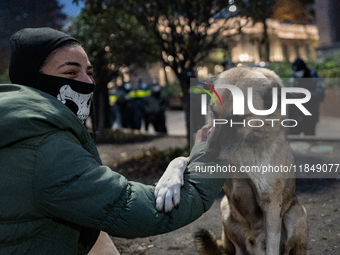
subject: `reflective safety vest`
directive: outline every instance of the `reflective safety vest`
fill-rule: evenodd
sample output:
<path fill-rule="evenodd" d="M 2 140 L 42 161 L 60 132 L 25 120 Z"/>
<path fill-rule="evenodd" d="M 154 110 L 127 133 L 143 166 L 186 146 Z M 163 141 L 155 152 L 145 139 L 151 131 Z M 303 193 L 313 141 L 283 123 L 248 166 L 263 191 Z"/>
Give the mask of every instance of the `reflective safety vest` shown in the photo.
<path fill-rule="evenodd" d="M 143 98 L 147 97 L 151 95 L 151 91 L 149 90 L 133 90 L 129 92 L 130 99 L 131 98 Z"/>
<path fill-rule="evenodd" d="M 110 102 L 114 102 L 114 104 L 117 100 L 117 95 L 109 95 L 109 100 Z"/>

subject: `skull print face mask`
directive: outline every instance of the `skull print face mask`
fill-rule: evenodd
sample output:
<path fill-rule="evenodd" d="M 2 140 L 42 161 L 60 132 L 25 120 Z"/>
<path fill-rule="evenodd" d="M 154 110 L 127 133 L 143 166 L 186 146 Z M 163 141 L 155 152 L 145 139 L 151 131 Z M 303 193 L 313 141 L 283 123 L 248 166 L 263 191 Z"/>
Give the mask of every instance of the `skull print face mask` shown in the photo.
<path fill-rule="evenodd" d="M 37 81 L 34 87 L 55 97 L 64 104 L 71 110 L 76 114 L 82 123 L 89 117 L 90 111 L 91 101 L 95 87 L 95 83 L 87 83 L 65 78 L 43 74 L 44 73 L 39 73 L 38 76 Z"/>

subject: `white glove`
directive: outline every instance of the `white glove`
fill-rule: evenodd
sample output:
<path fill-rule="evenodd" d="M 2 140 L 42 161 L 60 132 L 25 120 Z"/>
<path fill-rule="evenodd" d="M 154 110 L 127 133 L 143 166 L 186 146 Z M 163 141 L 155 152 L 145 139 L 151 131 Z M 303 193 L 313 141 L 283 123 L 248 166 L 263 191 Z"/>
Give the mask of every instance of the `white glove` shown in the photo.
<path fill-rule="evenodd" d="M 178 157 L 171 161 L 164 173 L 157 184 L 155 189 L 156 209 L 161 212 L 169 213 L 173 208 L 179 205 L 180 201 L 180 189 L 184 183 L 183 178 L 183 174 L 187 166 L 188 158 L 184 157 Z"/>

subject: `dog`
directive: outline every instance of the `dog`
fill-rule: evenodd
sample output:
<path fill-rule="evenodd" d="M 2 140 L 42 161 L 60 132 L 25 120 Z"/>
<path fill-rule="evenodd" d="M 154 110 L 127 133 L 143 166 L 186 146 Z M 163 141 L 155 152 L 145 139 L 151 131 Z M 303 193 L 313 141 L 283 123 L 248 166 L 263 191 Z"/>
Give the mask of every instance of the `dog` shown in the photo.
<path fill-rule="evenodd" d="M 216 89 L 222 100 L 224 106 L 216 105 L 211 101 L 208 108 L 210 125 L 214 126 L 213 119 L 228 120 L 228 124 L 234 121 L 235 125 L 216 125 L 212 128 L 207 141 L 206 153 L 213 156 L 218 160 L 227 159 L 229 164 L 237 169 L 236 173 L 229 173 L 223 187 L 225 195 L 221 201 L 222 227 L 222 233 L 221 240 L 216 240 L 212 232 L 203 229 L 195 233 L 195 240 L 198 250 L 203 254 L 252 255 L 305 255 L 307 248 L 307 214 L 305 209 L 299 202 L 295 194 L 295 175 L 293 171 L 286 172 L 282 171 L 264 174 L 260 172 L 240 172 L 241 167 L 250 166 L 262 167 L 269 166 L 290 166 L 294 164 L 294 156 L 287 140 L 285 127 L 281 125 L 283 118 L 280 111 L 280 106 L 269 115 L 254 115 L 246 106 L 243 115 L 233 115 L 233 99 L 230 89 Z M 282 88 L 282 82 L 274 72 L 263 68 L 237 67 L 221 73 L 212 80 L 216 88 L 221 84 L 230 84 L 239 88 L 247 99 L 248 93 L 248 87 L 252 87 L 252 103 L 254 108 L 258 110 L 266 110 L 271 107 L 273 99 L 273 88 Z M 169 197 L 174 194 L 178 195 L 178 180 L 176 188 L 173 181 L 169 180 L 170 173 L 166 173 L 167 177 L 163 179 L 156 188 L 156 198 L 159 210 L 167 204 L 168 211 L 172 206 Z M 171 168 L 176 179 L 182 174 L 185 169 Z M 186 158 L 182 158 L 174 161 L 185 163 Z M 166 203 L 163 194 L 167 194 L 168 198 Z"/>

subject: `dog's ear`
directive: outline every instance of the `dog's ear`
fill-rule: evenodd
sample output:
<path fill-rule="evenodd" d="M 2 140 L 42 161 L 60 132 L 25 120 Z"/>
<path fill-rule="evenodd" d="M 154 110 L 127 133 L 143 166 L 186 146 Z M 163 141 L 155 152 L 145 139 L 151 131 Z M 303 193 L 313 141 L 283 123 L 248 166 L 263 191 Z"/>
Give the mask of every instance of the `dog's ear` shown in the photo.
<path fill-rule="evenodd" d="M 221 74 L 221 72 L 216 73 L 214 76 L 213 76 L 206 80 L 206 84 L 210 85 L 210 86 L 214 87 L 214 85 L 216 81 L 219 77 Z"/>
<path fill-rule="evenodd" d="M 280 82 L 278 80 L 274 79 L 271 84 L 272 86 L 265 91 L 263 99 L 264 103 L 265 110 L 266 109 L 272 108 L 271 107 L 273 103 L 273 88 L 277 88 L 278 106 L 279 109 L 281 106 L 281 90 L 282 86 Z"/>

